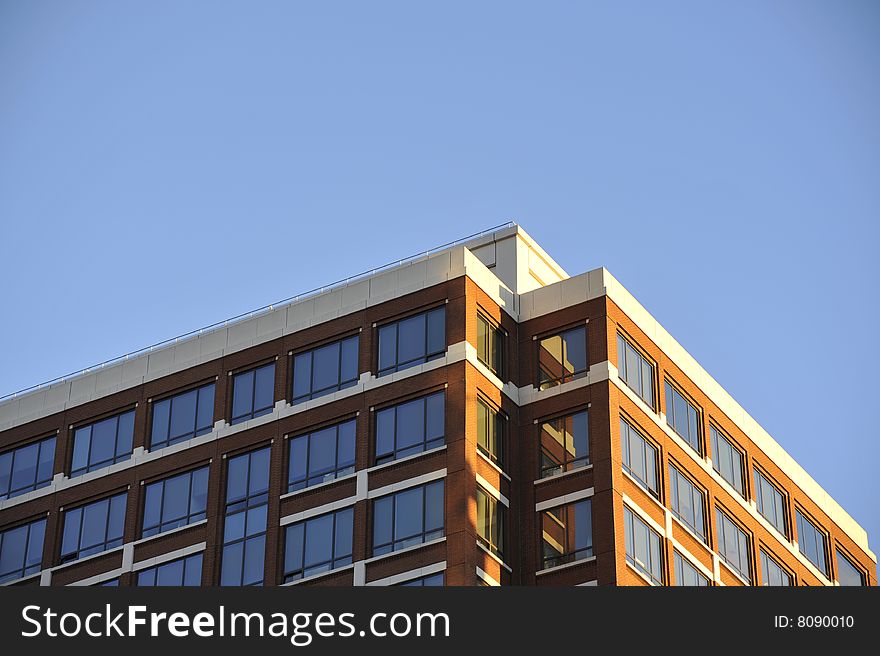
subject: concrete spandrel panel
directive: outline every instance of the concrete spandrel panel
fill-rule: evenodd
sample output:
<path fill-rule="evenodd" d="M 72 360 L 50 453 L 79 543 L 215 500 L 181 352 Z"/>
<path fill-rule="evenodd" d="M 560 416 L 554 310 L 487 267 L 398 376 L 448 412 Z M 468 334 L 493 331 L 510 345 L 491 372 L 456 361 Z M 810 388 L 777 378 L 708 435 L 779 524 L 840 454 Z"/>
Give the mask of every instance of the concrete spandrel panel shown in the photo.
<path fill-rule="evenodd" d="M 424 285 L 427 278 L 427 262 L 423 260 L 401 267 L 398 271 L 398 286 L 407 289 Z"/>
<path fill-rule="evenodd" d="M 173 365 L 173 349 L 160 349 L 149 354 L 148 368 L 147 375 L 158 375 L 167 372 Z"/>
<path fill-rule="evenodd" d="M 378 275 L 370 280 L 370 296 L 372 301 L 376 297 L 383 297 L 392 295 L 397 290 L 398 284 L 398 273 L 395 269 Z"/>
<path fill-rule="evenodd" d="M 76 378 L 71 381 L 70 401 L 73 402 L 79 400 L 86 400 L 90 399 L 94 396 L 96 388 L 96 376 L 93 372 Z"/>
<path fill-rule="evenodd" d="M 118 389 L 122 382 L 123 365 L 121 363 L 99 370 L 96 374 L 96 392 L 99 394 L 107 390 L 114 389 Z"/>
<path fill-rule="evenodd" d="M 362 304 L 365 306 L 367 300 L 368 300 L 370 288 L 368 279 L 343 287 L 341 290 L 342 297 L 341 302 L 341 307 L 348 307 Z"/>
<path fill-rule="evenodd" d="M 240 347 L 244 344 L 252 344 L 257 335 L 257 319 L 247 319 L 227 326 L 227 348 L 231 349 Z"/>
<path fill-rule="evenodd" d="M 324 316 L 340 310 L 342 306 L 342 295 L 341 290 L 334 290 L 315 297 L 314 302 L 314 314 L 316 318 Z"/>
<path fill-rule="evenodd" d="M 223 328 L 207 333 L 203 334 L 198 337 L 199 349 L 199 356 L 203 358 L 214 355 L 219 356 L 226 347 L 227 337 L 227 330 Z"/>
<path fill-rule="evenodd" d="M 529 293 L 533 296 L 533 310 L 535 316 L 547 314 L 562 309 L 562 293 L 561 284 L 557 284 L 546 287 L 538 288 Z"/>
<path fill-rule="evenodd" d="M 445 280 L 449 279 L 452 266 L 452 252 L 446 252 L 429 257 L 426 264 L 426 275 L 428 280 L 433 281 Z"/>
<path fill-rule="evenodd" d="M 45 404 L 46 407 L 62 407 L 70 400 L 70 382 L 64 381 L 49 386 L 46 391 Z"/>
<path fill-rule="evenodd" d="M 41 390 L 34 393 L 24 396 L 20 400 L 17 413 L 19 417 L 25 417 L 39 412 L 44 409 L 46 400 L 46 390 Z"/>
<path fill-rule="evenodd" d="M 263 336 L 279 334 L 282 332 L 287 322 L 287 307 L 274 310 L 257 318 L 257 335 L 261 337 Z"/>
<path fill-rule="evenodd" d="M 570 307 L 585 302 L 590 299 L 589 279 L 588 274 L 583 274 L 555 283 L 552 287 L 560 286 L 561 292 L 561 303 L 562 307 Z"/>
<path fill-rule="evenodd" d="M 177 342 L 173 348 L 174 353 L 173 360 L 175 366 L 185 363 L 194 362 L 199 356 L 199 346 L 198 339 L 195 338 Z"/>
<path fill-rule="evenodd" d="M 129 383 L 132 384 L 138 384 L 143 381 L 143 377 L 146 375 L 149 360 L 148 356 L 138 356 L 124 361 L 122 365 L 122 380 L 123 384 Z"/>
<path fill-rule="evenodd" d="M 308 299 L 297 303 L 288 307 L 287 320 L 287 324 L 284 333 L 288 334 L 295 331 L 308 322 L 314 317 L 314 299 Z"/>

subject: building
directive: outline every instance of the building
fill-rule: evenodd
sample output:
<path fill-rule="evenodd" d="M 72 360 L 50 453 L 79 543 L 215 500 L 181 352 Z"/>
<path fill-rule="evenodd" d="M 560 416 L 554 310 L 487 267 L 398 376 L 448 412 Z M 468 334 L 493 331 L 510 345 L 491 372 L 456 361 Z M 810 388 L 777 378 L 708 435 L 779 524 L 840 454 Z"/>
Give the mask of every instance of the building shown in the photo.
<path fill-rule="evenodd" d="M 877 585 L 876 561 L 863 530 L 699 365 L 604 268 L 570 277 L 520 228 L 513 224 L 7 398 L 0 403 L 0 582 L 10 585 L 299 584 L 336 585 Z"/>

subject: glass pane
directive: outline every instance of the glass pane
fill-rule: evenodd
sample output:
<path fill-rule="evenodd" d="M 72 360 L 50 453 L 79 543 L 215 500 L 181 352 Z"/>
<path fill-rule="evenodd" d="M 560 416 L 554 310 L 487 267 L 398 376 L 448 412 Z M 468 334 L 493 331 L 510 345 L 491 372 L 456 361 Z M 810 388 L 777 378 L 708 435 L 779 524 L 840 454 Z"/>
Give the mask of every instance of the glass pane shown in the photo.
<path fill-rule="evenodd" d="M 190 513 L 194 514 L 206 512 L 207 490 L 208 486 L 209 468 L 204 467 L 192 473 Z"/>
<path fill-rule="evenodd" d="M 246 541 L 244 562 L 243 585 L 250 585 L 262 582 L 265 551 L 265 536 L 261 536 Z"/>
<path fill-rule="evenodd" d="M 442 392 L 428 397 L 426 401 L 426 419 L 427 423 L 426 440 L 431 440 L 443 437 L 445 433 L 445 393 Z"/>
<path fill-rule="evenodd" d="M 252 536 L 266 530 L 267 522 L 267 505 L 264 504 L 250 509 L 246 513 L 246 536 Z"/>
<path fill-rule="evenodd" d="M 353 466 L 355 462 L 355 453 L 356 421 L 352 420 L 338 426 L 338 467 L 343 468 Z"/>
<path fill-rule="evenodd" d="M 110 506 L 107 535 L 107 541 L 119 540 L 123 537 L 127 498 L 127 494 L 121 494 L 114 497 L 110 500 Z"/>
<path fill-rule="evenodd" d="M 426 318 L 424 313 L 398 322 L 398 364 L 402 364 L 425 357 L 426 339 Z"/>
<path fill-rule="evenodd" d="M 339 382 L 340 348 L 340 344 L 337 342 L 314 350 L 313 359 L 313 391 L 317 391 L 338 386 Z"/>
<path fill-rule="evenodd" d="M 588 414 L 585 412 L 575 414 L 572 418 L 572 442 L 575 458 L 581 458 L 589 455 L 588 420 Z"/>
<path fill-rule="evenodd" d="M 170 522 L 182 518 L 188 514 L 189 494 L 189 474 L 172 477 L 166 480 L 165 487 L 165 492 L 163 502 L 163 522 Z"/>
<path fill-rule="evenodd" d="M 374 503 L 373 530 L 374 537 L 373 544 L 378 545 L 386 544 L 392 542 L 392 496 L 377 499 Z"/>
<path fill-rule="evenodd" d="M 159 566 L 157 570 L 156 583 L 157 586 L 177 586 L 181 585 L 183 580 L 184 560 L 177 560 Z"/>
<path fill-rule="evenodd" d="M 19 572 L 22 570 L 25 562 L 28 531 L 28 526 L 24 525 L 7 531 L 1 534 L 2 540 L 2 549 L 0 549 L 0 577 Z"/>
<path fill-rule="evenodd" d="M 81 544 L 81 548 L 83 549 L 104 543 L 106 536 L 107 521 L 109 509 L 109 500 L 104 500 L 88 505 L 83 508 L 83 520 Z"/>
<path fill-rule="evenodd" d="M 356 336 L 342 340 L 342 355 L 341 382 L 354 381 L 358 380 L 358 346 L 359 340 L 358 336 Z"/>
<path fill-rule="evenodd" d="M 234 457 L 230 459 L 228 465 L 227 490 L 227 503 L 247 497 L 247 482 L 249 458 L 247 455 Z"/>
<path fill-rule="evenodd" d="M 5 499 L 10 489 L 13 452 L 8 452 L 0 455 L 0 499 Z"/>
<path fill-rule="evenodd" d="M 444 527 L 444 485 L 443 480 L 426 485 L 425 518 L 425 531 L 431 531 L 442 530 Z"/>
<path fill-rule="evenodd" d="M 36 567 L 38 570 L 42 560 L 42 556 L 45 534 L 46 524 L 46 520 L 44 519 L 31 523 L 30 527 L 27 553 L 25 563 L 26 567 Z"/>
<path fill-rule="evenodd" d="M 117 458 L 123 457 L 129 455 L 132 451 L 132 443 L 133 439 L 135 414 L 133 410 L 119 416 L 118 420 L 116 444 L 116 454 Z"/>
<path fill-rule="evenodd" d="M 254 412 L 265 409 L 274 407 L 274 388 L 275 366 L 273 362 L 273 364 L 257 369 L 255 376 L 256 376 L 254 406 Z"/>
<path fill-rule="evenodd" d="M 294 482 L 306 480 L 307 455 L 308 451 L 308 436 L 300 436 L 290 441 L 289 482 Z"/>
<path fill-rule="evenodd" d="M 303 553 L 304 523 L 300 523 L 288 527 L 286 534 L 285 545 L 285 571 L 289 572 L 300 571 L 303 567 Z"/>
<path fill-rule="evenodd" d="M 306 530 L 306 541 L 304 567 L 308 568 L 332 558 L 334 516 L 330 514 L 308 520 Z"/>
<path fill-rule="evenodd" d="M 334 557 L 338 559 L 352 554 L 353 536 L 353 509 L 348 508 L 336 513 L 336 519 L 335 534 Z"/>
<path fill-rule="evenodd" d="M 565 357 L 564 368 L 567 373 L 581 372 L 586 370 L 586 332 L 584 327 L 568 331 L 564 334 L 565 344 Z"/>
<path fill-rule="evenodd" d="M 146 485 L 144 508 L 143 528 L 155 527 L 159 525 L 161 517 L 161 509 L 163 482 Z"/>
<path fill-rule="evenodd" d="M 237 543 L 225 546 L 223 550 L 222 561 L 221 584 L 225 586 L 230 585 L 237 586 L 241 584 L 242 564 L 244 549 L 244 542 L 237 542 Z"/>
<path fill-rule="evenodd" d="M 232 419 L 248 415 L 253 411 L 253 395 L 254 371 L 250 371 L 234 376 L 233 389 L 233 400 Z"/>
<path fill-rule="evenodd" d="M 82 508 L 78 508 L 65 513 L 65 517 L 62 546 L 62 556 L 76 552 L 78 549 L 82 515 Z"/>
<path fill-rule="evenodd" d="M 397 449 L 402 450 L 425 441 L 425 399 L 418 399 L 397 406 Z"/>
<path fill-rule="evenodd" d="M 336 427 L 330 427 L 311 434 L 310 442 L 309 465 L 309 477 L 323 474 L 334 471 L 336 466 Z"/>
<path fill-rule="evenodd" d="M 155 586 L 156 572 L 156 568 L 151 568 L 139 572 L 137 585 L 140 587 L 150 587 Z"/>
<path fill-rule="evenodd" d="M 185 575 L 183 585 L 188 586 L 199 586 L 201 583 L 201 579 L 203 560 L 202 553 L 194 556 L 188 557 L 185 561 Z"/>
<path fill-rule="evenodd" d="M 541 374 L 541 381 L 553 381 L 562 378 L 562 338 L 558 334 L 541 340 L 539 350 L 539 367 Z"/>
<path fill-rule="evenodd" d="M 394 523 L 394 540 L 399 540 L 416 535 L 421 534 L 423 530 L 423 488 L 419 487 L 397 493 Z"/>
<path fill-rule="evenodd" d="M 39 443 L 35 443 L 19 449 L 15 452 L 14 465 L 11 488 L 13 490 L 21 490 L 32 487 L 36 481 L 37 467 L 39 452 Z"/>
<path fill-rule="evenodd" d="M 53 477 L 54 471 L 55 438 L 50 438 L 42 442 L 40 449 L 40 453 L 38 467 L 38 483 L 50 481 Z M 0 496 L 4 490 L 2 483 L 0 483 Z"/>
<path fill-rule="evenodd" d="M 270 452 L 269 448 L 264 448 L 251 454 L 250 459 L 250 480 L 248 493 L 251 497 L 268 491 L 269 466 Z"/>
<path fill-rule="evenodd" d="M 627 345 L 625 349 L 627 380 L 628 384 L 638 390 L 639 388 L 639 380 L 640 364 L 638 355 L 635 350 Z"/>
<path fill-rule="evenodd" d="M 388 408 L 378 412 L 376 420 L 376 431 L 377 435 L 376 452 L 377 456 L 392 453 L 394 450 L 394 438 L 395 408 Z"/>
<path fill-rule="evenodd" d="M 224 526 L 224 543 L 226 543 L 243 538 L 245 534 L 245 524 L 246 512 L 238 512 L 226 516 Z"/>
<path fill-rule="evenodd" d="M 650 407 L 654 408 L 653 383 L 653 368 L 646 360 L 642 359 L 641 362 L 641 388 L 640 395 Z"/>
<path fill-rule="evenodd" d="M 397 349 L 396 345 L 397 335 L 397 324 L 390 325 L 379 328 L 379 370 L 383 371 L 394 367 L 397 362 Z"/>
<path fill-rule="evenodd" d="M 838 570 L 838 580 L 841 586 L 865 586 L 865 577 L 860 570 L 854 566 L 850 560 L 838 550 L 836 551 Z"/>
<path fill-rule="evenodd" d="M 171 399 L 166 399 L 153 404 L 153 409 L 151 439 L 151 445 L 155 446 L 166 441 L 168 437 Z"/>
<path fill-rule="evenodd" d="M 205 431 L 210 431 L 213 427 L 213 414 L 214 408 L 215 386 L 213 383 L 200 389 L 198 393 L 197 428 L 198 432 Z"/>
<path fill-rule="evenodd" d="M 311 352 L 296 355 L 294 362 L 293 393 L 294 398 L 307 397 L 311 391 Z"/>
<path fill-rule="evenodd" d="M 193 390 L 176 397 L 172 398 L 171 424 L 170 437 L 173 439 L 191 434 L 195 432 L 197 395 L 197 391 Z"/>
<path fill-rule="evenodd" d="M 591 501 L 583 501 L 575 504 L 573 510 L 575 529 L 575 537 L 574 544 L 575 550 L 588 549 L 592 549 Z"/>
<path fill-rule="evenodd" d="M 445 337 L 445 308 L 439 308 L 428 313 L 427 318 L 427 346 L 428 354 L 433 354 L 445 352 L 446 348 Z"/>

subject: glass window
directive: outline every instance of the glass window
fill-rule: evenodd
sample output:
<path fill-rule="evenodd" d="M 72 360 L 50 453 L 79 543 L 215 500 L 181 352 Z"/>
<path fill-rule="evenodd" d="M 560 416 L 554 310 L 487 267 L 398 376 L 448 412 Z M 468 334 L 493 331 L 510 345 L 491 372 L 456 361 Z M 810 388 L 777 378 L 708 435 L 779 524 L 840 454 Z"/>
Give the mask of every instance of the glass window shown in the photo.
<path fill-rule="evenodd" d="M 694 449 L 697 453 L 702 454 L 701 443 L 699 432 L 699 414 L 697 408 L 686 399 L 679 391 L 666 381 L 665 385 L 666 395 L 666 416 L 668 425 Z"/>
<path fill-rule="evenodd" d="M 379 377 L 436 359 L 444 355 L 446 350 L 445 321 L 445 306 L 428 311 L 379 327 Z"/>
<path fill-rule="evenodd" d="M 288 492 L 294 491 L 336 479 L 354 472 L 355 462 L 356 419 L 315 431 L 311 433 L 291 438 L 289 448 Z"/>
<path fill-rule="evenodd" d="M 445 392 L 440 392 L 380 410 L 376 414 L 376 464 L 381 464 L 444 445 L 445 438 Z"/>
<path fill-rule="evenodd" d="M 201 552 L 187 557 L 175 560 L 150 568 L 138 571 L 137 587 L 152 586 L 162 586 L 193 587 L 201 585 L 203 557 Z"/>
<path fill-rule="evenodd" d="M 444 536 L 444 480 L 439 480 L 428 484 L 410 488 L 376 499 L 373 505 L 373 556 L 381 555 L 433 540 Z"/>
<path fill-rule="evenodd" d="M 751 545 L 749 536 L 731 519 L 717 507 L 716 510 L 716 520 L 718 535 L 718 552 L 721 559 L 735 571 L 748 581 L 751 581 L 750 558 Z"/>
<path fill-rule="evenodd" d="M 587 558 L 593 555 L 591 500 L 586 499 L 577 502 L 540 512 L 541 536 L 541 553 L 542 565 L 544 569 Z"/>
<path fill-rule="evenodd" d="M 705 494 L 698 488 L 674 466 L 670 465 L 669 469 L 670 477 L 670 501 L 672 512 L 678 519 L 692 530 L 706 543 L 707 535 L 704 517 Z"/>
<path fill-rule="evenodd" d="M 150 448 L 155 449 L 167 446 L 211 432 L 213 426 L 215 383 L 210 384 L 152 403 L 152 424 Z"/>
<path fill-rule="evenodd" d="M 584 467 L 590 463 L 589 444 L 588 415 L 587 411 L 582 411 L 574 414 L 543 422 L 540 429 L 541 460 L 540 469 L 540 477 L 544 478 L 559 473 Z"/>
<path fill-rule="evenodd" d="M 228 459 L 227 487 L 221 572 L 221 586 L 263 585 L 267 520 L 270 451 L 268 447 Z"/>
<path fill-rule="evenodd" d="M 500 378 L 503 376 L 504 346 L 504 334 L 501 330 L 482 315 L 478 313 L 477 318 L 477 355 L 479 361 Z"/>
<path fill-rule="evenodd" d="M 46 519 L 41 519 L 36 521 L 5 530 L 0 533 L 0 583 L 2 583 L 37 573 L 41 570 L 41 566 L 46 524 Z"/>
<path fill-rule="evenodd" d="M 674 553 L 674 561 L 676 586 L 705 587 L 709 587 L 709 579 L 694 567 L 689 561 L 684 558 L 676 551 Z"/>
<path fill-rule="evenodd" d="M 763 586 L 793 586 L 791 575 L 774 559 L 761 548 L 760 555 L 761 569 L 763 573 Z"/>
<path fill-rule="evenodd" d="M 482 400 L 477 398 L 477 445 L 480 451 L 501 467 L 504 467 L 504 416 Z"/>
<path fill-rule="evenodd" d="M 61 556 L 62 563 L 71 561 L 118 547 L 122 545 L 127 497 L 127 492 L 103 499 L 64 512 L 64 523 Z"/>
<path fill-rule="evenodd" d="M 745 497 L 744 479 L 743 475 L 744 467 L 744 460 L 742 452 L 716 428 L 710 425 L 710 435 L 713 467 L 741 496 Z"/>
<path fill-rule="evenodd" d="M 623 336 L 618 333 L 617 338 L 618 372 L 620 377 L 649 407 L 654 408 L 654 366 L 632 345 L 623 337 Z"/>
<path fill-rule="evenodd" d="M 796 510 L 796 515 L 798 542 L 798 546 L 801 553 L 823 573 L 827 576 L 828 572 L 826 561 L 827 546 L 825 534 L 814 524 L 802 514 L 800 510 Z"/>
<path fill-rule="evenodd" d="M 503 559 L 506 527 L 506 507 L 493 496 L 478 487 L 476 495 L 477 507 L 477 535 L 480 543 L 490 551 Z"/>
<path fill-rule="evenodd" d="M 98 587 L 120 587 L 120 578 L 115 578 L 95 585 Z"/>
<path fill-rule="evenodd" d="M 409 580 L 398 584 L 397 585 L 404 587 L 435 587 L 444 585 L 444 576 L 443 571 L 439 573 Z"/>
<path fill-rule="evenodd" d="M 274 403 L 274 392 L 275 362 L 233 376 L 233 394 L 231 423 L 235 424 L 267 414 L 273 411 Z"/>
<path fill-rule="evenodd" d="M 650 527 L 639 517 L 632 512 L 628 507 L 624 506 L 625 542 L 626 558 L 627 562 L 657 585 L 662 585 L 663 581 L 662 548 L 660 535 Z"/>
<path fill-rule="evenodd" d="M 866 579 L 862 570 L 854 565 L 851 560 L 838 549 L 836 551 L 838 575 L 838 581 L 841 586 L 866 586 Z"/>
<path fill-rule="evenodd" d="M 786 507 L 785 497 L 777 487 L 757 469 L 754 469 L 756 507 L 759 513 L 766 519 L 783 535 L 788 536 Z"/>
<path fill-rule="evenodd" d="M 294 359 L 293 390 L 292 399 L 294 404 L 323 396 L 355 385 L 358 380 L 358 350 L 359 336 L 355 335 L 296 355 Z"/>
<path fill-rule="evenodd" d="M 55 447 L 55 437 L 53 436 L 0 454 L 0 501 L 14 497 L 46 486 L 50 484 L 54 474 L 53 470 Z"/>
<path fill-rule="evenodd" d="M 316 517 L 288 526 L 286 530 L 284 583 L 335 569 L 352 563 L 353 507 L 348 508 Z"/>
<path fill-rule="evenodd" d="M 135 410 L 130 411 L 75 429 L 73 456 L 70 476 L 73 477 L 123 461 L 131 457 L 134 426 Z"/>
<path fill-rule="evenodd" d="M 632 476 L 654 496 L 659 499 L 658 457 L 659 453 L 657 448 L 649 442 L 634 428 L 625 420 L 621 417 L 620 426 L 623 469 Z"/>
<path fill-rule="evenodd" d="M 539 340 L 538 361 L 539 379 L 538 383 L 540 389 L 545 389 L 585 376 L 587 371 L 586 342 L 586 326 L 582 325 Z"/>
<path fill-rule="evenodd" d="M 142 537 L 147 537 L 202 520 L 206 518 L 206 505 L 209 468 L 206 466 L 196 470 L 167 478 L 145 486 L 145 499 Z"/>

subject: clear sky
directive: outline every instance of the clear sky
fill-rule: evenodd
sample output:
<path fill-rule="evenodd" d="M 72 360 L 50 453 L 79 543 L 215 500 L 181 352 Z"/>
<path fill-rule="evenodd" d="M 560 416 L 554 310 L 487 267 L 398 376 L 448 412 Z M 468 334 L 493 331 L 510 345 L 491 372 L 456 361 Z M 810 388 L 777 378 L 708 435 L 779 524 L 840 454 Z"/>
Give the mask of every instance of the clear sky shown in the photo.
<path fill-rule="evenodd" d="M 754 417 L 869 531 L 872 548 L 880 551 L 880 436 L 877 429 L 880 203 L 880 4 L 869 0 L 694 2 L 174 2 L 0 1 L 0 394 L 7 393 L 514 218 L 572 274 L 605 265 Z"/>

